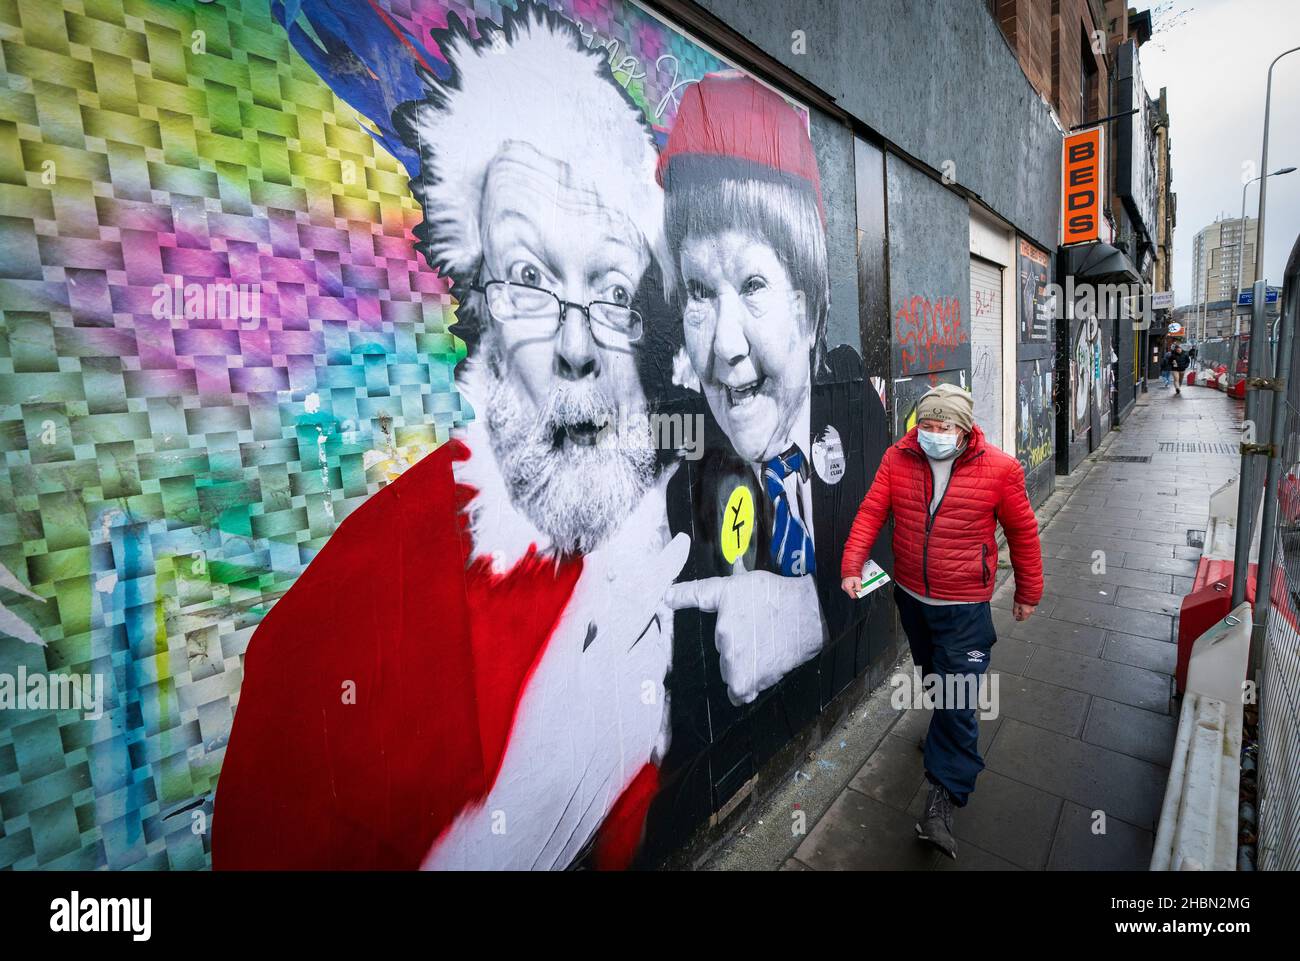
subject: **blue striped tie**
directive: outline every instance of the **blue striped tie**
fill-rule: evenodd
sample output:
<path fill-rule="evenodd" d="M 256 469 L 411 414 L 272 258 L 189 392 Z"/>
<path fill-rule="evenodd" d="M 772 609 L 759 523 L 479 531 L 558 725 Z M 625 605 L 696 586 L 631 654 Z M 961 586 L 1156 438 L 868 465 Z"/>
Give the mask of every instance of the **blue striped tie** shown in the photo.
<path fill-rule="evenodd" d="M 804 473 L 804 454 L 793 444 L 787 452 L 768 461 L 764 467 L 764 481 L 766 491 L 775 508 L 775 518 L 771 548 L 772 560 L 783 576 L 799 576 L 816 573 L 816 564 L 812 541 L 805 526 L 791 511 L 783 481 L 790 474 L 795 472 Z"/>

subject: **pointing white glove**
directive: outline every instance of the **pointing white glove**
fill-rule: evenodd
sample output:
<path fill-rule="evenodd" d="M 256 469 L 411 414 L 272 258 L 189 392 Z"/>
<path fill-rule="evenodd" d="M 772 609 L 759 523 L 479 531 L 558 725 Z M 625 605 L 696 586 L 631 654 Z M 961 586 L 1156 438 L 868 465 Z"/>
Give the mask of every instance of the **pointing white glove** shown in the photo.
<path fill-rule="evenodd" d="M 736 706 L 752 702 L 760 692 L 774 684 L 789 671 L 811 659 L 824 646 L 826 635 L 813 575 L 787 577 L 764 571 L 748 571 L 728 576 L 706 578 L 673 585 L 664 600 L 674 610 L 692 608 L 717 613 L 715 641 L 720 657 L 720 671 L 731 701 Z"/>

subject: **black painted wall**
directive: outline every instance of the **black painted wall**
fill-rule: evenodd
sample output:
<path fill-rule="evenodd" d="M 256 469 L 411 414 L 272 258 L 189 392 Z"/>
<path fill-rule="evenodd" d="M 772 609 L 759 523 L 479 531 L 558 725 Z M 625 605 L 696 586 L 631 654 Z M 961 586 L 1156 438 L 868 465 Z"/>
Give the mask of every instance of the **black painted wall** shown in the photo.
<path fill-rule="evenodd" d="M 811 108 L 811 136 L 819 167 L 827 220 L 827 241 L 830 275 L 830 311 L 826 328 L 826 345 L 828 349 L 840 344 L 848 344 L 860 352 L 855 230 L 856 226 L 853 136 L 846 126 Z"/>

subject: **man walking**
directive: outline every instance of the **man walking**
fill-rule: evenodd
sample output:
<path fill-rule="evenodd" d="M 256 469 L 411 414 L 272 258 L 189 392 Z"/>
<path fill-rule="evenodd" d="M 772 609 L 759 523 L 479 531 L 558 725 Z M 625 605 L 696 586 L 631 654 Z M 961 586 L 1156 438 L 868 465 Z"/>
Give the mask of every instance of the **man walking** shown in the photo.
<path fill-rule="evenodd" d="M 996 639 L 990 606 L 997 566 L 996 524 L 1001 523 L 1007 537 L 1015 579 L 1014 616 L 1019 622 L 1030 617 L 1041 598 L 1043 582 L 1037 523 L 1026 493 L 1023 467 L 1013 458 L 989 443 L 973 420 L 973 401 L 968 391 L 946 383 L 924 394 L 917 408 L 918 425 L 887 450 L 848 536 L 841 563 L 842 588 L 854 597 L 861 588 L 863 567 L 886 517 L 893 514 L 894 597 L 913 657 L 927 685 L 938 684 L 938 690 L 974 691 L 987 668 L 990 650 Z M 931 785 L 917 834 L 955 859 L 956 845 L 952 835 L 952 808 L 965 806 L 984 763 L 978 749 L 978 726 L 973 699 L 945 704 L 940 693 L 924 745 L 926 776 Z"/>
<path fill-rule="evenodd" d="M 1185 372 L 1190 365 L 1191 359 L 1189 355 L 1183 351 L 1182 345 L 1176 343 L 1170 355 L 1170 364 L 1174 375 L 1176 386 L 1176 394 L 1180 394 Z"/>
<path fill-rule="evenodd" d="M 1166 351 L 1161 355 L 1160 366 L 1160 372 L 1163 385 L 1166 389 L 1172 385 L 1171 379 L 1172 375 L 1171 355 L 1172 351 Z"/>

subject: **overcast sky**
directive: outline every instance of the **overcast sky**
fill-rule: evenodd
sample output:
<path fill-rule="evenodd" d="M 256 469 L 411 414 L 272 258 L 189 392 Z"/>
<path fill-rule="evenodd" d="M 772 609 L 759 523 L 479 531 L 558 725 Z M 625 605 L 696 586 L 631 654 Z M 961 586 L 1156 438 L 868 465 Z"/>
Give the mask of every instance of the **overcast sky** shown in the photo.
<path fill-rule="evenodd" d="M 1250 177 L 1259 173 L 1268 64 L 1281 52 L 1300 45 L 1300 0 L 1132 0 L 1134 8 L 1154 10 L 1156 33 L 1140 50 L 1142 75 L 1149 95 L 1157 96 L 1162 86 L 1168 88 L 1173 184 L 1177 197 L 1173 283 L 1178 306 L 1192 301 L 1192 251 L 1195 234 L 1218 217 L 1238 217 L 1241 209 L 1243 164 L 1252 163 Z M 1286 166 L 1300 167 L 1300 55 L 1299 51 L 1281 60 L 1274 69 L 1268 162 L 1271 171 Z M 1264 276 L 1272 284 L 1280 284 L 1287 258 L 1300 230 L 1300 170 L 1268 180 Z M 1259 193 L 1258 182 L 1247 189 L 1246 214 L 1254 216 Z"/>

